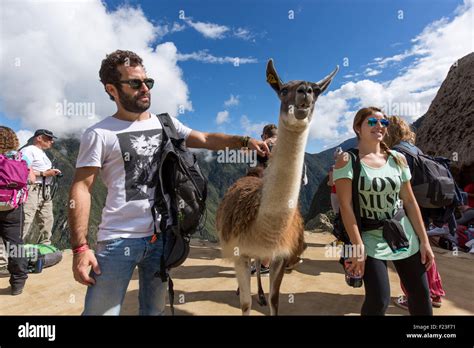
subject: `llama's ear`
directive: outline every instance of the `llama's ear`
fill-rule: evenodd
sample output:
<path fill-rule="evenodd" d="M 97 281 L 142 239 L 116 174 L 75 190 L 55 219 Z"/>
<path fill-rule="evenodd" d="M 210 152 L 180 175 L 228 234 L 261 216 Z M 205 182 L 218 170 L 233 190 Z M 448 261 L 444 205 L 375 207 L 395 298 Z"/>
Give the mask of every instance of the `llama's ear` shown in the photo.
<path fill-rule="evenodd" d="M 339 69 L 339 66 L 337 65 L 334 71 L 324 78 L 316 83 L 314 84 L 318 86 L 320 90 L 320 94 L 321 94 L 325 91 L 332 81 L 333 78 L 337 73 Z"/>
<path fill-rule="evenodd" d="M 266 79 L 267 81 L 274 90 L 278 93 L 280 92 L 281 87 L 283 84 L 278 75 L 274 67 L 272 58 L 268 60 L 266 71 Z"/>

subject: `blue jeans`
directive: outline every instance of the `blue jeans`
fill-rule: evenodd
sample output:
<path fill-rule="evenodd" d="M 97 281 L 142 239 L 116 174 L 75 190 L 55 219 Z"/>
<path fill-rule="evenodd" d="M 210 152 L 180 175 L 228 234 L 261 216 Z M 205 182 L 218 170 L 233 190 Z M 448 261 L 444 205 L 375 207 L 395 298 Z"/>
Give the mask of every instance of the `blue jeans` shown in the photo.
<path fill-rule="evenodd" d="M 161 281 L 160 277 L 155 277 L 155 273 L 160 270 L 160 260 L 163 250 L 163 244 L 161 236 L 152 244 L 151 237 L 139 238 L 120 238 L 98 242 L 95 254 L 101 271 L 100 275 L 95 274 L 91 269 L 91 276 L 95 279 L 96 284 L 88 287 L 86 295 L 83 315 L 119 315 L 124 298 L 135 267 L 138 266 L 139 272 L 139 315 L 163 315 L 165 308 L 166 284 Z"/>

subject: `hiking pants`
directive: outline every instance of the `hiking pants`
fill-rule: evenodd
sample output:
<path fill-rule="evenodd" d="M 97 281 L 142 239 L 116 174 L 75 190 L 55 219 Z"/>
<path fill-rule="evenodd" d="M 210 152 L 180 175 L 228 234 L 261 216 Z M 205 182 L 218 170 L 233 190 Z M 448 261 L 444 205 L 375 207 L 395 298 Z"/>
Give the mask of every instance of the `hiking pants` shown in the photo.
<path fill-rule="evenodd" d="M 24 218 L 23 213 L 23 205 L 20 205 L 18 208 L 6 211 L 0 211 L 0 236 L 2 237 L 8 259 L 8 270 L 10 273 L 10 285 L 17 285 L 24 284 L 28 277 L 27 272 L 28 261 L 26 257 L 24 257 L 24 251 L 22 247 L 23 241 L 21 238 L 21 232 Z"/>
<path fill-rule="evenodd" d="M 421 255 L 419 252 L 405 259 L 392 261 L 403 284 L 407 292 L 409 311 L 411 315 L 432 315 L 432 308 L 425 267 L 421 262 Z M 386 261 L 373 258 L 368 256 L 365 263 L 365 269 L 363 278 L 365 289 L 365 299 L 361 311 L 361 315 L 384 315 L 389 304 L 390 300 L 390 286 Z"/>
<path fill-rule="evenodd" d="M 41 185 L 36 184 L 28 187 L 28 198 L 24 205 L 25 220 L 22 237 L 25 243 L 40 244 L 51 245 L 51 238 L 53 223 L 53 203 L 51 199 L 47 200 L 43 199 L 43 191 Z M 36 223 L 39 228 L 39 236 L 34 236 L 30 230 L 33 223 Z M 46 186 L 45 190 L 46 198 L 50 193 L 50 186 Z"/>

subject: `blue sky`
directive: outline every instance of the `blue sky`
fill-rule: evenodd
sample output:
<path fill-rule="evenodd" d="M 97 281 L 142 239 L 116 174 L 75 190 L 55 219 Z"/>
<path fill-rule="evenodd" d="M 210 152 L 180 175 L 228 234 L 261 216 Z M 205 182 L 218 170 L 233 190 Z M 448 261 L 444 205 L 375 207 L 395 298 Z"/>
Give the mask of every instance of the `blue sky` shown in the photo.
<path fill-rule="evenodd" d="M 410 104 L 414 109 L 400 113 L 412 121 L 423 114 L 452 63 L 466 53 L 472 51 L 472 26 L 466 29 L 463 13 L 469 12 L 472 19 L 472 8 L 460 1 L 450 0 L 389 1 L 385 0 L 253 1 L 248 0 L 230 1 L 207 0 L 199 1 L 136 1 L 128 0 L 92 4 L 85 12 L 104 8 L 103 16 L 120 26 L 124 20 L 130 27 L 132 38 L 122 38 L 128 34 L 111 29 L 115 39 L 105 38 L 108 47 L 143 40 L 142 49 L 150 51 L 150 58 L 144 62 L 151 77 L 168 92 L 153 96 L 151 112 L 174 112 L 162 108 L 173 108 L 159 102 L 160 95 L 171 102 L 176 94 L 180 94 L 173 106 L 184 105 L 185 112 L 178 115 L 179 119 L 192 128 L 204 131 L 257 135 L 260 128 L 267 123 L 277 123 L 279 102 L 273 91 L 265 82 L 265 68 L 268 58 L 273 58 L 278 72 L 284 81 L 295 79 L 320 80 L 338 65 L 341 69 L 329 89 L 332 93 L 318 101 L 307 150 L 312 153 L 319 152 L 352 136 L 350 125 L 355 110 L 367 103 L 395 105 Z M 23 94 L 23 101 L 33 106 L 28 108 L 15 102 L 13 96 L 2 93 L 0 99 L 0 122 L 20 131 L 31 131 L 43 124 L 30 116 L 36 101 Z M 93 97 L 81 92 L 91 83 L 96 83 L 100 60 L 91 64 L 89 82 L 83 82 L 82 77 L 74 78 L 55 94 L 62 98 L 84 95 L 84 100 L 93 99 L 93 103 L 107 103 L 107 96 L 96 92 Z M 54 39 L 53 24 L 46 22 L 31 26 L 49 35 L 55 50 L 68 47 L 65 43 L 77 38 L 65 28 L 63 39 Z M 170 58 L 170 74 L 165 70 L 161 77 L 153 66 L 159 45 L 166 48 L 164 56 Z M 107 51 L 100 52 L 101 33 L 99 29 L 94 37 L 79 44 L 103 57 Z M 465 32 L 460 38 L 452 34 L 458 28 L 470 30 L 471 40 L 442 49 L 444 41 L 466 40 Z M 61 126 L 58 119 L 57 132 L 66 134 L 75 118 Z M 48 116 L 44 127 L 55 129 L 55 119 Z M 124 16 L 137 18 L 139 25 L 129 24 Z M 67 65 L 66 74 L 75 69 L 76 61 Z M 70 21 L 86 21 L 86 17 L 76 15 Z M 83 130 L 88 123 L 82 118 L 78 129 Z M 59 10 L 45 8 L 46 17 Z M 403 81 L 413 87 L 407 87 L 408 93 L 402 91 Z M 434 60 L 440 61 L 440 69 L 433 69 Z M 214 56 L 226 63 L 209 62 Z M 6 77 L 14 80 L 19 77 L 5 72 Z M 419 87 L 409 82 L 421 80 Z M 59 77 L 52 85 L 62 84 Z M 112 105 L 97 109 L 109 110 Z M 89 40 L 96 40 L 100 43 L 91 44 Z M 17 56 L 28 55 L 24 51 Z M 83 83 L 84 89 L 77 87 Z M 235 66 L 237 56 L 239 64 Z"/>

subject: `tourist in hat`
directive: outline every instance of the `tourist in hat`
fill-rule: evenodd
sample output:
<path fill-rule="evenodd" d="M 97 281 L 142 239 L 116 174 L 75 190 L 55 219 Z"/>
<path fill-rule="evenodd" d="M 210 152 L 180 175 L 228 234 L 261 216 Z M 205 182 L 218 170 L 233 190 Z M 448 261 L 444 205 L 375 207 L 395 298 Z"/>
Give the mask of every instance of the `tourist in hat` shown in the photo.
<path fill-rule="evenodd" d="M 57 138 L 50 130 L 44 129 L 39 129 L 35 131 L 32 142 L 33 144 L 23 148 L 22 151 L 31 161 L 31 165 L 35 176 L 35 181 L 29 186 L 28 195 L 28 200 L 24 206 L 25 219 L 23 229 L 23 240 L 27 243 L 50 245 L 53 223 L 53 204 L 51 196 L 51 185 L 53 177 L 61 174 L 61 171 L 52 167 L 52 163 L 44 151 L 50 149 Z M 39 235 L 35 236 L 31 231 L 31 227 L 34 222 L 39 227 Z"/>

